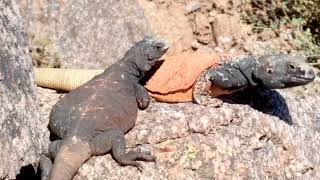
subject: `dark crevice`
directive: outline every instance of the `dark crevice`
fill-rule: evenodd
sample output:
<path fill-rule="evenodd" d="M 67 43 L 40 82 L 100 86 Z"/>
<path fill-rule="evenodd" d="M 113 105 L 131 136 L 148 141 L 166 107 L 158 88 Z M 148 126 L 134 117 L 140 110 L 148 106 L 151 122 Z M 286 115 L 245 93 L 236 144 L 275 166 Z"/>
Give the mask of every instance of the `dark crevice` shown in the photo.
<path fill-rule="evenodd" d="M 156 72 L 164 62 L 164 60 L 159 60 L 157 61 L 156 61 L 154 65 L 151 69 L 150 71 L 146 72 L 145 76 L 141 79 L 140 83 L 143 85 L 147 84 L 146 83 Z"/>
<path fill-rule="evenodd" d="M 35 171 L 33 166 L 30 164 L 26 166 L 24 166 L 20 169 L 20 173 L 16 175 L 16 180 L 40 180 L 41 178 L 40 174 L 40 170 L 36 171 Z"/>

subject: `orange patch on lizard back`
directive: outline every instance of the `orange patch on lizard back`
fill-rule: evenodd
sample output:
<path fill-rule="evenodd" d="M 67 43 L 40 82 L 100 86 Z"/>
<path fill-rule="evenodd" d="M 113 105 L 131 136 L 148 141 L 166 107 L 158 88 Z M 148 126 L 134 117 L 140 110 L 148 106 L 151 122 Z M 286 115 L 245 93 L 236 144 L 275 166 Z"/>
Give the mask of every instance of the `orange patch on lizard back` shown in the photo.
<path fill-rule="evenodd" d="M 153 93 L 149 91 L 150 96 L 151 96 L 157 100 L 157 101 L 164 102 L 172 102 L 170 103 L 179 102 L 187 102 L 192 101 L 192 88 L 190 88 L 184 91 L 180 91 L 172 93 L 163 94 L 157 93 Z"/>
<path fill-rule="evenodd" d="M 194 52 L 192 53 L 184 53 L 177 55 L 167 57 L 162 65 L 150 79 L 147 83 L 145 87 L 149 92 L 152 97 L 159 101 L 170 102 L 185 102 L 192 101 L 192 89 L 193 85 L 200 74 L 208 68 L 217 66 L 229 57 L 229 56 L 221 54 L 222 55 L 214 54 L 207 54 Z"/>

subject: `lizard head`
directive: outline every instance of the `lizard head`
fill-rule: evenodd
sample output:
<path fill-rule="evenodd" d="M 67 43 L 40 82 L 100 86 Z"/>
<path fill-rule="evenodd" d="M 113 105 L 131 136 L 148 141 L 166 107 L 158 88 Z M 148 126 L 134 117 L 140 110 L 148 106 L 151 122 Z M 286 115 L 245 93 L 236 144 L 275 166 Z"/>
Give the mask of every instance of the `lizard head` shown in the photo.
<path fill-rule="evenodd" d="M 146 72 L 150 70 L 155 63 L 159 58 L 166 53 L 169 48 L 169 46 L 166 40 L 156 38 L 147 36 L 141 41 L 135 44 L 129 51 L 133 52 L 135 53 L 129 53 L 135 55 L 135 57 L 130 58 L 136 66 L 141 72 Z"/>
<path fill-rule="evenodd" d="M 253 73 L 254 78 L 256 82 L 261 85 L 270 89 L 281 88 L 285 88 L 297 86 L 306 84 L 313 81 L 315 78 L 315 74 L 313 70 L 305 63 L 301 57 L 292 57 L 282 54 L 278 55 L 266 55 L 259 58 L 257 62 L 257 66 Z"/>

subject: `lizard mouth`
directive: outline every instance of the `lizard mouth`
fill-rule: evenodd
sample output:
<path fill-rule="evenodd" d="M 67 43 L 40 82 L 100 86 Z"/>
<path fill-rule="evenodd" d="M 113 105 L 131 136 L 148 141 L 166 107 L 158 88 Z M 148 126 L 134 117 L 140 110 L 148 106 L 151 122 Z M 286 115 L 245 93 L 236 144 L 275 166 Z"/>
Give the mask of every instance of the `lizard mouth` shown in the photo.
<path fill-rule="evenodd" d="M 303 85 L 308 84 L 308 83 L 313 81 L 316 78 L 314 77 L 310 77 L 294 76 L 290 78 L 290 81 L 285 83 L 286 85 L 291 87 L 294 86 Z"/>
<path fill-rule="evenodd" d="M 152 61 L 153 60 L 149 54 L 147 54 L 147 59 L 148 61 Z"/>
<path fill-rule="evenodd" d="M 315 78 L 315 74 L 313 70 L 307 70 L 305 71 L 301 71 L 298 73 L 291 73 L 291 77 L 289 81 L 289 83 L 302 84 L 306 84 L 314 80 Z"/>
<path fill-rule="evenodd" d="M 148 53 L 147 55 L 147 59 L 150 65 L 154 65 L 159 59 L 151 57 Z"/>
<path fill-rule="evenodd" d="M 152 57 L 148 54 L 147 55 L 147 60 L 151 62 L 156 62 L 154 61 L 158 60 Z"/>
<path fill-rule="evenodd" d="M 305 73 L 302 75 L 292 75 L 292 79 L 298 81 L 311 81 L 315 79 L 315 75 L 313 71 L 308 71 L 310 72 Z"/>
<path fill-rule="evenodd" d="M 313 81 L 315 78 L 315 74 L 313 70 L 304 70 L 302 71 L 298 72 L 300 73 L 291 73 L 292 80 L 297 81 Z"/>

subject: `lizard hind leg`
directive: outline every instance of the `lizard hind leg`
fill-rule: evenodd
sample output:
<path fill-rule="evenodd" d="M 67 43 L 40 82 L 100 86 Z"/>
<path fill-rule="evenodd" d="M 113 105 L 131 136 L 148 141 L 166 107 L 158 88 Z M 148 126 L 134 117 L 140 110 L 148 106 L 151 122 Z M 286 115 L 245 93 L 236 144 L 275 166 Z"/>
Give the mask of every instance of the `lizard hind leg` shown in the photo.
<path fill-rule="evenodd" d="M 72 137 L 67 137 L 61 141 L 57 147 L 57 151 L 55 159 L 49 176 L 49 180 L 71 180 L 77 172 L 78 170 L 84 162 L 92 156 L 92 153 L 88 140 L 83 140 L 85 139 L 75 136 L 70 136 Z"/>
<path fill-rule="evenodd" d="M 40 159 L 40 163 L 39 167 L 41 172 L 41 180 L 47 180 L 50 172 L 52 168 L 52 163 L 48 156 L 44 154 L 41 154 Z"/>
<path fill-rule="evenodd" d="M 119 164 L 124 165 L 131 165 L 136 167 L 141 171 L 142 171 L 142 167 L 140 163 L 136 162 L 136 160 L 153 161 L 155 161 L 155 156 L 153 156 L 148 152 L 140 152 L 132 151 L 126 152 L 126 144 L 124 134 L 121 130 L 115 129 L 111 129 L 104 132 L 100 133 L 93 138 L 90 143 L 92 151 L 93 151 L 93 155 L 103 155 L 111 151 L 114 158 Z"/>
<path fill-rule="evenodd" d="M 57 140 L 50 143 L 49 146 L 48 154 L 42 154 L 40 157 L 40 167 L 39 165 L 41 172 L 41 180 L 47 180 L 49 176 L 50 172 L 52 168 L 52 160 L 54 160 L 57 153 L 60 148 L 60 147 L 62 140 Z"/>

